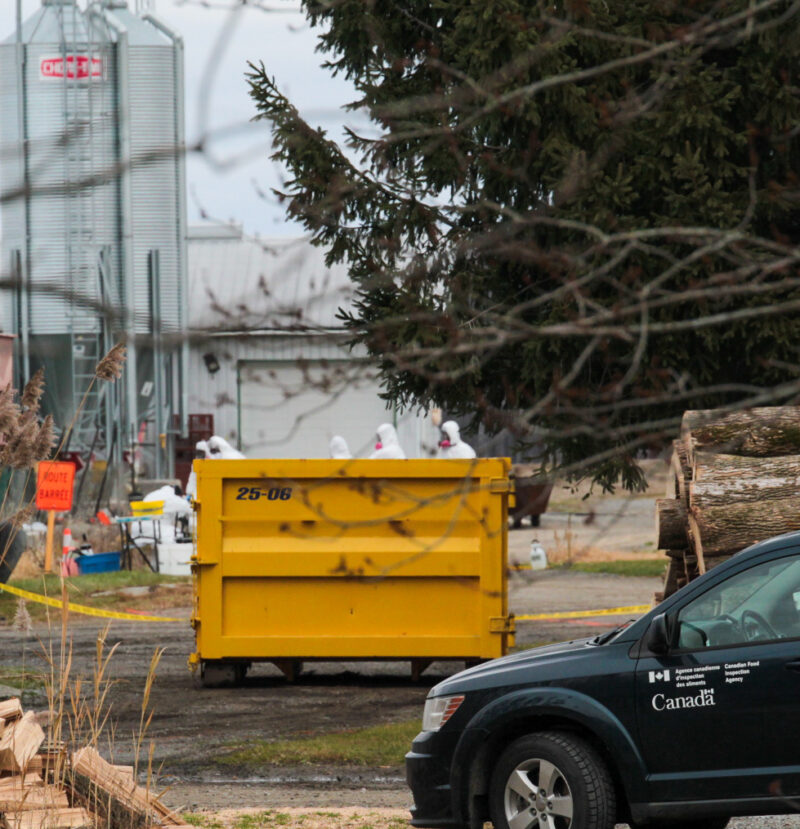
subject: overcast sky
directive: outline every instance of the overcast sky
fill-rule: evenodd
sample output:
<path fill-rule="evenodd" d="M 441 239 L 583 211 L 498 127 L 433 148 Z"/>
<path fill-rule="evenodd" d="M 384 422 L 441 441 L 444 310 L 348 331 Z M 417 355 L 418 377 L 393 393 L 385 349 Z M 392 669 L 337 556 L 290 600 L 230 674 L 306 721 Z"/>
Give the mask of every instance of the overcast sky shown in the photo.
<path fill-rule="evenodd" d="M 215 163 L 201 157 L 189 157 L 187 165 L 189 223 L 199 222 L 202 211 L 217 220 L 241 222 L 247 232 L 270 236 L 285 236 L 301 234 L 301 227 L 289 223 L 269 188 L 281 185 L 282 172 L 269 158 L 269 133 L 266 125 L 249 123 L 256 112 L 244 77 L 248 61 L 262 62 L 306 118 L 338 139 L 344 124 L 364 128 L 357 115 L 342 113 L 340 106 L 355 97 L 351 87 L 340 77 L 335 79 L 320 67 L 324 57 L 315 52 L 317 33 L 309 27 L 294 1 L 266 0 L 271 7 L 282 11 L 271 12 L 245 7 L 232 19 L 229 10 L 173 0 L 155 0 L 154 12 L 184 37 L 186 53 L 186 135 L 190 145 L 201 130 L 227 133 L 208 146 Z M 0 0 L 0 40 L 13 33 L 15 23 L 15 0 Z M 37 11 L 41 0 L 23 0 L 23 19 Z M 227 23 L 232 23 L 231 35 L 220 44 L 220 33 Z M 208 124 L 199 123 L 205 100 Z M 210 0 L 215 5 L 227 4 L 230 0 Z M 85 8 L 86 0 L 78 0 L 80 6 Z"/>

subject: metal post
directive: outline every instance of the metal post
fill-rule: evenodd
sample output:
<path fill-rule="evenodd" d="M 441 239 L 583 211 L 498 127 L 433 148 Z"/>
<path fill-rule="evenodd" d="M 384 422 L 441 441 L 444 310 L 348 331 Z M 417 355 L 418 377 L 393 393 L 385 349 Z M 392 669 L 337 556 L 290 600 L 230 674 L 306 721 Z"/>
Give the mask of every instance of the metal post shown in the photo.
<path fill-rule="evenodd" d="M 23 202 L 25 248 L 19 260 L 17 295 L 18 295 L 21 321 L 21 330 L 17 332 L 20 336 L 22 351 L 21 371 L 18 380 L 21 388 L 30 378 L 30 353 L 29 332 L 30 328 L 29 291 L 28 277 L 31 263 L 30 254 L 31 249 L 30 210 L 31 195 L 30 189 L 28 133 L 27 126 L 27 105 L 25 91 L 26 50 L 22 42 L 22 0 L 16 0 L 16 23 L 17 107 L 19 146 L 21 154 L 21 179 L 24 191 Z"/>
<path fill-rule="evenodd" d="M 164 370 L 161 342 L 160 271 L 160 257 L 158 249 L 148 251 L 148 273 L 150 300 L 150 326 L 153 354 L 154 414 L 155 444 L 154 450 L 155 472 L 155 478 L 161 478 L 163 474 L 162 452 L 161 445 L 161 434 L 165 432 L 163 420 L 163 386 L 162 382 Z"/>
<path fill-rule="evenodd" d="M 120 179 L 120 214 L 121 224 L 123 296 L 126 308 L 127 345 L 127 364 L 125 373 L 126 403 L 123 422 L 130 437 L 130 450 L 135 452 L 138 435 L 138 395 L 133 245 L 132 225 L 131 150 L 130 97 L 127 73 L 129 62 L 128 30 L 107 8 L 101 13 L 92 9 L 90 11 L 108 24 L 117 33 L 116 56 L 116 73 L 119 115 L 119 137 L 121 170 Z"/>
<path fill-rule="evenodd" d="M 188 326 L 187 317 L 188 313 L 186 243 L 187 229 L 186 180 L 186 159 L 184 109 L 184 45 L 182 37 L 153 14 L 145 14 L 143 18 L 164 34 L 173 44 L 175 49 L 174 72 L 173 77 L 176 115 L 175 122 L 175 142 L 178 207 L 178 223 L 177 227 L 179 282 L 178 286 L 179 328 L 181 345 L 179 369 L 178 409 L 181 435 L 188 436 L 188 367 L 189 363 Z"/>

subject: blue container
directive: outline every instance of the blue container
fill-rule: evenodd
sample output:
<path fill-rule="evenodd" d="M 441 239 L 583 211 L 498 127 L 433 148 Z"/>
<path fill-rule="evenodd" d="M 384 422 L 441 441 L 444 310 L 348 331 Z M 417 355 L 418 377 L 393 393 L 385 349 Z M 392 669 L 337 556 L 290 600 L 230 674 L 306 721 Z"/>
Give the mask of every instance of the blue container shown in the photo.
<path fill-rule="evenodd" d="M 116 551 L 85 556 L 77 556 L 76 559 L 80 574 L 107 572 L 118 571 L 120 568 L 120 562 L 121 552 Z"/>

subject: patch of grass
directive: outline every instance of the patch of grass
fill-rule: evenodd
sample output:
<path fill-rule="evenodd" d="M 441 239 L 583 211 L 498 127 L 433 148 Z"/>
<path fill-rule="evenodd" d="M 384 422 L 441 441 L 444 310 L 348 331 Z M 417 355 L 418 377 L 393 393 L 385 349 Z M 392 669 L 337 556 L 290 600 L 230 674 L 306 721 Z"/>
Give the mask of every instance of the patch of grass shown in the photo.
<path fill-rule="evenodd" d="M 182 816 L 186 823 L 193 826 L 202 827 L 202 829 L 224 829 L 224 823 L 212 815 L 205 815 L 197 813 L 188 812 L 184 812 Z"/>
<path fill-rule="evenodd" d="M 572 564 L 572 569 L 582 572 L 595 573 L 602 573 L 625 576 L 648 577 L 662 576 L 667 566 L 667 559 L 662 557 L 651 559 L 642 559 L 620 560 L 604 562 L 580 562 Z"/>
<path fill-rule="evenodd" d="M 191 576 L 176 576 L 154 573 L 148 570 L 120 571 L 90 574 L 66 578 L 69 601 L 97 608 L 108 609 L 124 607 L 139 609 L 151 609 L 183 606 L 189 603 L 188 593 L 191 585 Z M 56 598 L 61 598 L 60 576 L 49 574 L 33 578 L 11 579 L 8 584 L 27 591 Z M 166 584 L 178 584 L 178 588 L 138 597 L 115 594 L 102 596 L 93 594 L 125 588 L 144 586 L 156 588 Z M 10 622 L 14 617 L 19 598 L 9 593 L 0 592 L 0 615 Z M 48 608 L 44 605 L 29 599 L 27 608 L 33 620 L 38 621 L 47 617 Z M 49 608 L 51 614 L 59 612 L 54 608 Z"/>
<path fill-rule="evenodd" d="M 0 684 L 11 686 L 21 690 L 32 689 L 40 690 L 46 687 L 46 679 L 44 673 L 33 671 L 28 668 L 9 666 L 2 666 L 0 669 Z"/>
<path fill-rule="evenodd" d="M 233 824 L 233 829 L 262 829 L 276 824 L 281 825 L 287 825 L 290 821 L 290 815 L 287 813 L 277 813 L 272 810 L 266 810 L 257 812 L 245 814 L 238 817 Z"/>
<path fill-rule="evenodd" d="M 217 756 L 215 762 L 227 765 L 259 766 L 264 765 L 309 765 L 334 764 L 368 766 L 400 766 L 413 739 L 420 731 L 420 719 L 410 721 L 296 739 L 270 742 L 265 740 L 253 740 L 239 746 L 231 753 Z"/>
<path fill-rule="evenodd" d="M 157 573 L 146 570 L 120 570 L 112 572 L 87 574 L 68 578 L 67 583 L 74 589 L 69 590 L 71 596 L 77 593 L 90 594 L 95 592 L 135 586 L 149 586 L 172 582 L 190 582 L 190 576 L 174 576 Z M 60 595 L 60 576 L 49 574 L 40 577 L 23 579 L 11 579 L 9 583 L 24 590 L 51 595 Z"/>

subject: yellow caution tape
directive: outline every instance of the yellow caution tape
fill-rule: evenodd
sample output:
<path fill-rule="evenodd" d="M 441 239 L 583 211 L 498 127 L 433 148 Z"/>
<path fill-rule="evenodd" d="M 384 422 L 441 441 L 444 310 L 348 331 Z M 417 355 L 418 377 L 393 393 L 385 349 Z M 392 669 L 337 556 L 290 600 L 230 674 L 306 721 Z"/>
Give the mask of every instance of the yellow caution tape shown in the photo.
<path fill-rule="evenodd" d="M 514 614 L 515 621 L 530 621 L 560 619 L 582 618 L 598 616 L 645 613 L 651 609 L 650 605 L 631 606 L 590 610 L 552 612 L 536 614 Z M 135 621 L 160 622 L 182 622 L 187 620 L 176 617 L 168 617 L 136 614 L 99 609 L 68 602 L 68 609 L 72 612 L 96 617 Z M 7 584 L 0 583 L 1 590 L 28 600 L 60 609 L 62 605 L 62 600 L 24 590 Z"/>
<path fill-rule="evenodd" d="M 167 617 L 135 614 L 99 609 L 67 602 L 69 612 L 98 617 L 134 621 L 161 622 L 180 622 L 188 620 L 175 617 Z M 28 591 L 2 583 L 0 583 L 0 590 L 4 591 L 28 600 L 60 609 L 62 605 L 62 600 Z"/>
<path fill-rule="evenodd" d="M 514 617 L 516 621 L 526 621 L 556 619 L 582 618 L 596 616 L 630 614 L 628 613 L 638 614 L 647 612 L 652 609 L 652 605 L 638 605 L 636 606 L 619 607 L 593 610 L 573 611 L 515 615 Z"/>

